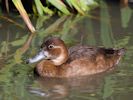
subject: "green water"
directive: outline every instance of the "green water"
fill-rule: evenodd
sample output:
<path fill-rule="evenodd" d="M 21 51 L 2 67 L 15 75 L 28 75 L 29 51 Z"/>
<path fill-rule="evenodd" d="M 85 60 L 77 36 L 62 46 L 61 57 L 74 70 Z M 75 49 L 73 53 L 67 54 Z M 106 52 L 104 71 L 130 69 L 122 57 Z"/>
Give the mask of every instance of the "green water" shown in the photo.
<path fill-rule="evenodd" d="M 91 12 L 92 17 L 86 16 L 66 16 L 60 17 L 54 16 L 50 18 L 46 17 L 32 18 L 33 23 L 37 30 L 37 34 L 33 38 L 32 42 L 29 48 L 20 49 L 24 44 L 27 40 L 30 34 L 26 27 L 21 18 L 15 18 L 11 17 L 11 19 L 15 20 L 15 23 L 9 22 L 3 19 L 0 20 L 0 91 L 0 100 L 131 100 L 133 95 L 133 61 L 132 63 L 133 55 L 133 30 L 132 25 L 133 27 L 132 9 L 128 7 L 121 8 L 117 5 L 113 4 L 113 6 L 103 3 L 104 6 L 97 9 Z M 91 76 L 79 77 L 68 79 L 44 78 L 45 79 L 39 78 L 35 78 L 33 73 L 33 69 L 36 64 L 29 65 L 25 64 L 25 59 L 26 59 L 34 55 L 39 49 L 39 47 L 43 40 L 47 35 L 55 35 L 60 37 L 64 40 L 68 47 L 78 43 L 82 44 L 98 46 L 111 47 L 116 47 L 118 48 L 123 47 L 127 49 L 125 54 L 116 69 L 108 73 L 104 73 L 96 75 Z"/>

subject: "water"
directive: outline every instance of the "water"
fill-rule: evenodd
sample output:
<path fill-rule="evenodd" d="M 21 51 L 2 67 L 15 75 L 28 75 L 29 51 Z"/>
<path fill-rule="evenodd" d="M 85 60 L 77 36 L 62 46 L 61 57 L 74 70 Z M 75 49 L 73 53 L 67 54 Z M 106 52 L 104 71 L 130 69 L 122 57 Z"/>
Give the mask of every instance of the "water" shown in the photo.
<path fill-rule="evenodd" d="M 32 18 L 34 25 L 37 30 L 37 34 L 33 38 L 29 48 L 26 42 L 30 34 L 27 29 L 21 18 L 12 18 L 16 23 L 11 23 L 6 20 L 2 19 L 0 21 L 0 82 L 0 100 L 131 100 L 133 93 L 133 79 L 132 81 L 133 73 L 133 65 L 132 61 L 133 57 L 132 52 L 133 54 L 133 36 L 132 25 L 133 27 L 132 9 L 129 7 L 122 8 L 115 4 L 109 4 L 102 2 L 104 6 L 94 10 L 91 13 L 92 17 L 86 16 L 64 16 L 60 18 L 56 16 L 50 18 L 46 17 Z M 55 35 L 60 37 L 64 40 L 68 47 L 78 43 L 83 44 L 98 46 L 111 47 L 118 47 L 116 48 L 124 47 L 127 49 L 125 55 L 117 67 L 112 71 L 108 73 L 104 73 L 96 75 L 80 77 L 66 79 L 48 78 L 35 78 L 33 73 L 33 69 L 36 64 L 29 65 L 25 64 L 24 60 L 32 56 L 38 51 L 39 47 L 42 42 L 44 37 L 50 35 Z"/>

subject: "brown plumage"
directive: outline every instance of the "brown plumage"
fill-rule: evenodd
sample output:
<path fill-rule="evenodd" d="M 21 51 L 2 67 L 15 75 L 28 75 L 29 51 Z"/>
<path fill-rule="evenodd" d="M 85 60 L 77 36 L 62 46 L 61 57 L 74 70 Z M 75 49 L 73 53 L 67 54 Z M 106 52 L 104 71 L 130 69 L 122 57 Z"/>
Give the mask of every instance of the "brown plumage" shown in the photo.
<path fill-rule="evenodd" d="M 114 67 L 119 61 L 122 55 L 124 54 L 125 50 L 126 49 L 118 49 L 110 48 L 108 49 L 100 47 L 92 47 L 79 45 L 71 47 L 70 49 L 67 49 L 64 43 L 60 38 L 53 37 L 48 39 L 41 45 L 42 51 L 40 52 L 43 52 L 44 56 L 45 56 L 42 61 L 41 61 L 36 65 L 35 70 L 40 76 L 45 77 L 45 76 L 50 77 L 70 77 L 86 75 L 90 75 L 106 71 Z M 29 63 L 34 61 L 36 57 L 27 61 L 29 62 Z"/>

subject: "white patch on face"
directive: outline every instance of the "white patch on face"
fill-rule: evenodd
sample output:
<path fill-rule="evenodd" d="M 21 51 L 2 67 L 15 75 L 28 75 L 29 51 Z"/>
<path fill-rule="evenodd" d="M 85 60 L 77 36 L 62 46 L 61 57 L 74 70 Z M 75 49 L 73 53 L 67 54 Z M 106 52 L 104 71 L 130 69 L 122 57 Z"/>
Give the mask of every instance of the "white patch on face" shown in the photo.
<path fill-rule="evenodd" d="M 66 57 L 62 54 L 60 54 L 60 56 L 55 59 L 51 60 L 53 61 L 55 65 L 59 65 L 63 63 L 62 62 L 65 58 Z"/>
<path fill-rule="evenodd" d="M 44 56 L 49 57 L 51 55 L 47 52 L 49 51 L 43 51 L 43 55 L 46 55 Z"/>

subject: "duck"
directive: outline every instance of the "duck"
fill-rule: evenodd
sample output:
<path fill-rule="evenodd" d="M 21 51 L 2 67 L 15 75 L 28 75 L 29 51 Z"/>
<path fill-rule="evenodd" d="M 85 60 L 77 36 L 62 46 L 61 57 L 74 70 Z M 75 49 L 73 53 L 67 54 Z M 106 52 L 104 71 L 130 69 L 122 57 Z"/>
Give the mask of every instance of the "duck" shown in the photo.
<path fill-rule="evenodd" d="M 65 78 L 82 76 L 88 75 L 92 75 L 104 72 L 112 69 L 117 65 L 124 54 L 125 53 L 125 49 L 123 48 L 118 48 L 120 49 L 114 48 L 110 48 L 98 47 L 83 45 L 76 45 L 69 48 L 68 48 L 62 39 L 58 37 L 50 37 L 46 39 L 45 40 L 41 45 L 40 50 L 40 51 L 33 57 L 26 60 L 26 63 L 29 64 L 33 63 L 38 62 L 35 67 L 34 70 L 35 73 L 41 77 L 53 77 L 60 78 L 67 77 Z"/>

